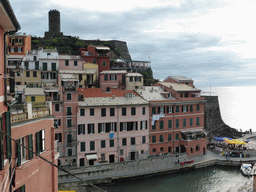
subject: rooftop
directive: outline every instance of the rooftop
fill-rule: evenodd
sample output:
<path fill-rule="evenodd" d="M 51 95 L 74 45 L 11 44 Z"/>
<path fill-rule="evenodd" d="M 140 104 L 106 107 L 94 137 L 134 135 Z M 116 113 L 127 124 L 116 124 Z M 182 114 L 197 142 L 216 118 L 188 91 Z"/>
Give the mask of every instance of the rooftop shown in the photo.
<path fill-rule="evenodd" d="M 40 88 L 26 88 L 25 91 L 25 95 L 46 95 L 44 93 L 44 89 Z"/>
<path fill-rule="evenodd" d="M 82 57 L 77 55 L 59 55 L 59 59 L 72 60 L 82 60 Z"/>
<path fill-rule="evenodd" d="M 137 89 L 137 93 L 142 96 L 145 100 L 149 101 L 162 100 L 171 100 L 175 99 L 173 97 L 169 98 L 167 98 L 162 94 L 169 94 L 169 92 L 165 92 L 164 89 L 158 86 L 145 86 L 141 89 Z"/>
<path fill-rule="evenodd" d="M 178 82 L 192 82 L 194 81 L 186 77 L 182 76 L 168 76 L 168 77 L 164 79 L 164 81 L 169 78 L 170 78 Z"/>
<path fill-rule="evenodd" d="M 143 75 L 139 73 L 127 73 L 127 75 L 125 76 L 130 77 L 142 77 Z"/>
<path fill-rule="evenodd" d="M 103 71 L 99 74 L 121 74 L 125 73 L 126 75 L 127 71 L 125 70 L 105 70 L 107 71 Z"/>
<path fill-rule="evenodd" d="M 167 87 L 174 89 L 176 91 L 201 91 L 200 89 L 194 88 L 188 85 L 179 83 L 159 82 L 159 84 L 161 84 Z"/>

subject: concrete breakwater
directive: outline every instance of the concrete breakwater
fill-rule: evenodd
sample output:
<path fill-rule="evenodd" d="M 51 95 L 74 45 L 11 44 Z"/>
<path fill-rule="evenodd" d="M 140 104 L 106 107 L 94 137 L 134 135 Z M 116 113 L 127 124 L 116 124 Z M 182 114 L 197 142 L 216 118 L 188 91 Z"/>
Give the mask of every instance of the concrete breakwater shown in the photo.
<path fill-rule="evenodd" d="M 178 172 L 189 171 L 215 165 L 231 166 L 235 166 L 239 168 L 242 162 L 245 163 L 256 163 L 256 157 L 246 158 L 241 159 L 237 158 L 233 158 L 229 160 L 226 160 L 225 157 L 220 156 L 210 151 L 207 151 L 207 155 L 203 156 L 191 157 L 187 159 L 187 156 L 183 154 L 178 157 L 172 156 L 174 155 L 160 157 L 156 157 L 142 160 L 102 165 L 97 165 L 89 167 L 79 168 L 73 168 L 69 170 L 72 173 L 88 182 L 96 184 L 108 183 L 132 179 L 147 177 L 154 177 L 154 176 L 170 174 Z M 59 189 L 75 189 L 79 186 L 86 185 L 71 176 L 69 176 L 65 173 L 60 171 L 59 174 Z M 175 164 L 175 159 L 178 159 L 182 162 L 186 160 L 195 160 L 193 164 L 186 164 L 182 166 L 179 164 Z"/>

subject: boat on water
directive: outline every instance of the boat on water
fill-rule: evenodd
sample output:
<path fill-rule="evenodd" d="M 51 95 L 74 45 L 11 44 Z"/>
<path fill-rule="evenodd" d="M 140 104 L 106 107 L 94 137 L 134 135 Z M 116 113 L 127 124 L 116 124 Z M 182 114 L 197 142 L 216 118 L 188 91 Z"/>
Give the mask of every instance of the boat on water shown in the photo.
<path fill-rule="evenodd" d="M 251 176 L 252 174 L 251 175 L 252 169 L 252 165 L 250 164 L 242 164 L 240 170 L 241 168 L 242 173 L 246 176 Z"/>

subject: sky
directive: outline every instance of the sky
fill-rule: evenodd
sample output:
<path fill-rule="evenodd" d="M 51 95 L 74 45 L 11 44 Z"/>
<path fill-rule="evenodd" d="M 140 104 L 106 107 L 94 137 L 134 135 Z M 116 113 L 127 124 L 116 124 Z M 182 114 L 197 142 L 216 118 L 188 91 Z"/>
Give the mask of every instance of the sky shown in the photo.
<path fill-rule="evenodd" d="M 161 80 L 168 76 L 184 76 L 194 80 L 195 87 L 242 86 L 256 86 L 256 56 L 255 52 L 256 40 L 256 29 L 254 22 L 256 15 L 256 1 L 250 0 L 152 0 L 145 1 L 139 0 L 120 1 L 114 0 L 96 0 L 92 1 L 76 0 L 69 1 L 65 0 L 9 0 L 16 16 L 21 26 L 20 32 L 25 33 L 28 35 L 44 37 L 44 32 L 49 30 L 48 25 L 48 11 L 56 9 L 60 12 L 61 24 L 61 31 L 65 35 L 77 36 L 81 39 L 90 40 L 94 39 L 107 40 L 117 40 L 126 41 L 132 60 L 146 61 L 150 61 L 153 72 L 154 78 Z"/>

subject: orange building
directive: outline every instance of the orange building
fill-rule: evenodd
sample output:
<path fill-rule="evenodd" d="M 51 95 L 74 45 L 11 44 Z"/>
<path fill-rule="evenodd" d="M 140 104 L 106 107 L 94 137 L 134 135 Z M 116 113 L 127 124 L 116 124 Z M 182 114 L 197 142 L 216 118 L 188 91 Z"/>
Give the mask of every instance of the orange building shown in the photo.
<path fill-rule="evenodd" d="M 150 133 L 150 155 L 156 155 L 162 153 L 172 153 L 174 154 L 185 153 L 189 156 L 199 154 L 205 154 L 207 147 L 207 137 L 204 131 L 204 98 L 200 96 L 201 90 L 194 87 L 192 80 L 184 77 L 176 76 L 177 81 L 171 82 L 159 82 L 152 86 L 146 86 L 141 89 L 137 89 L 137 92 L 145 99 L 149 101 L 150 105 L 150 125 L 149 129 Z M 179 83 L 180 79 L 184 81 L 184 83 Z"/>
<path fill-rule="evenodd" d="M 8 48 L 8 54 L 11 55 L 24 55 L 28 53 L 31 49 L 31 36 L 27 36 L 25 33 L 22 35 L 9 35 L 7 36 Z"/>

